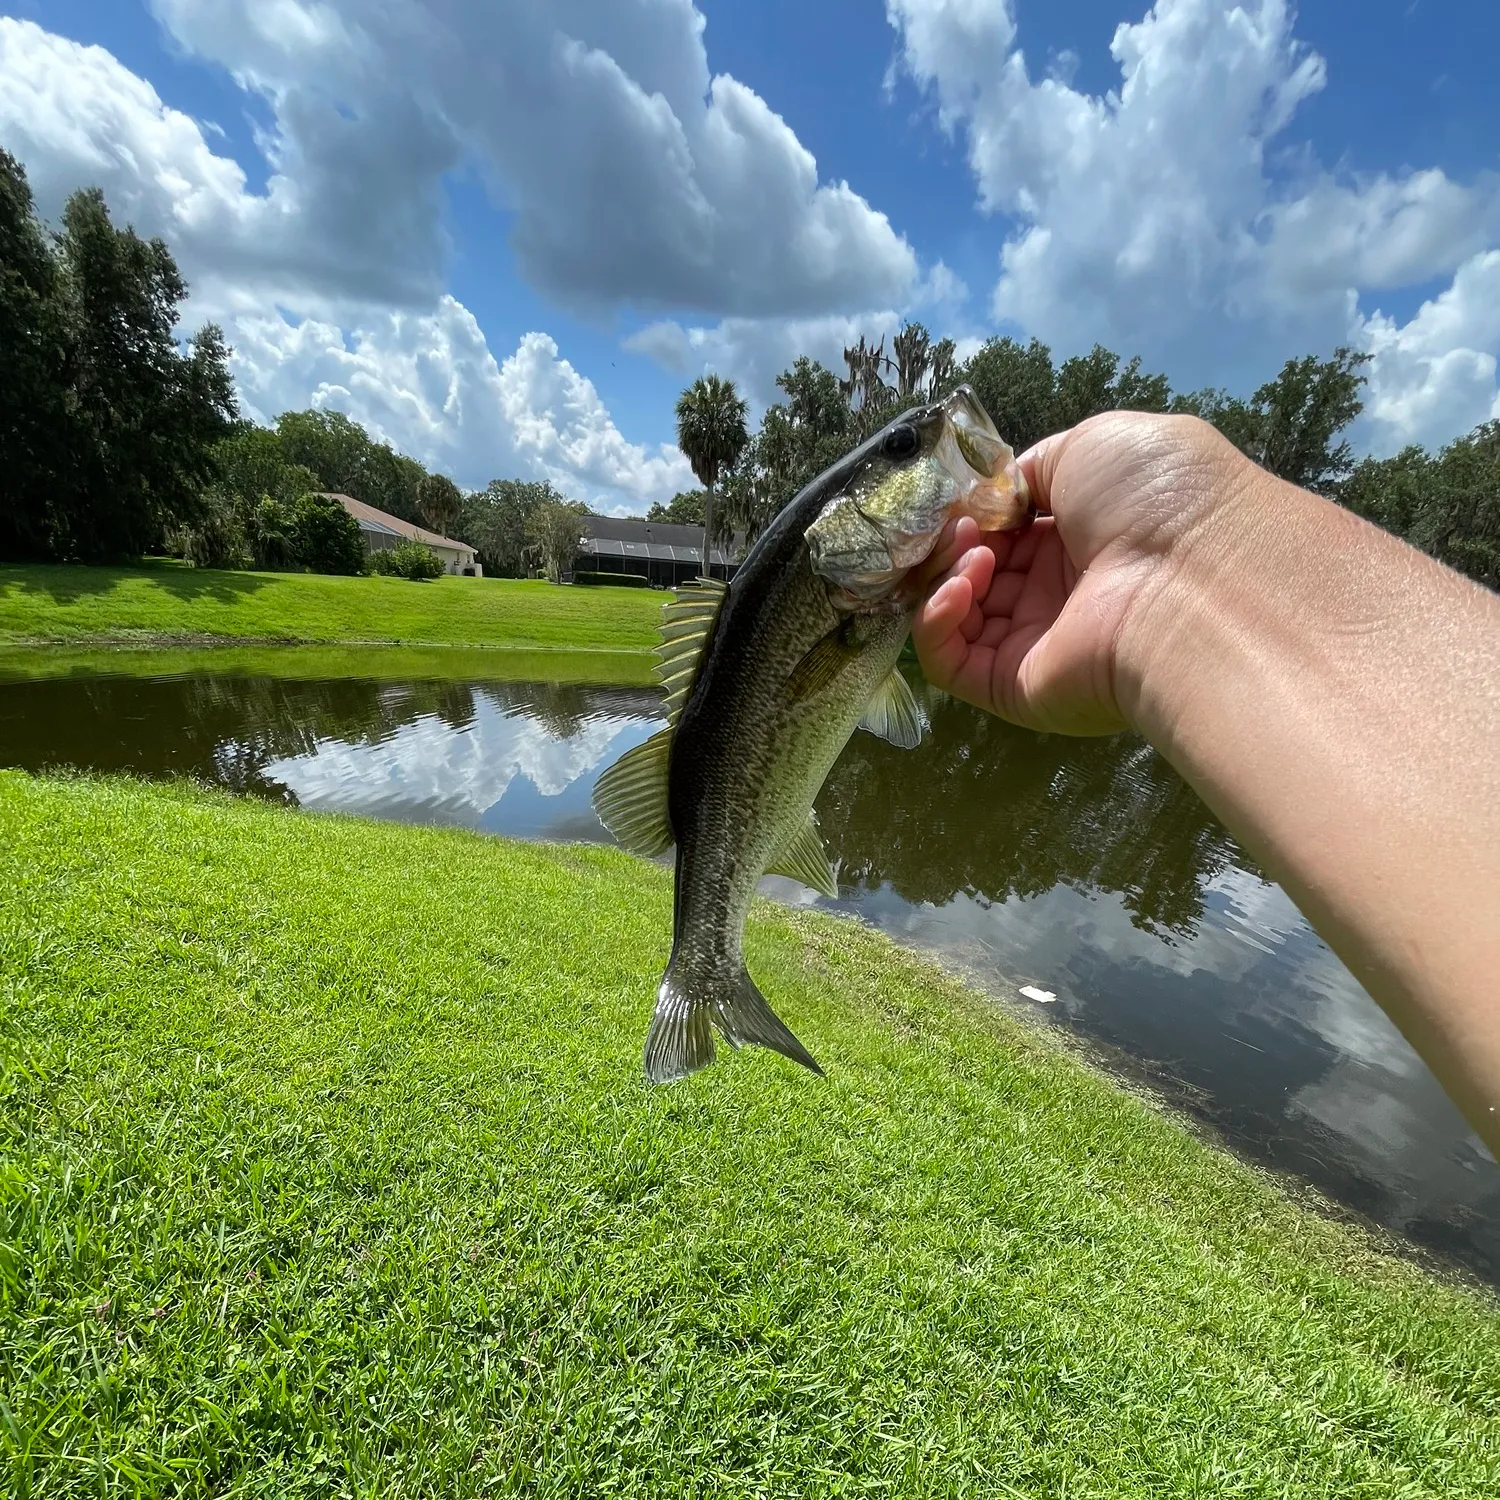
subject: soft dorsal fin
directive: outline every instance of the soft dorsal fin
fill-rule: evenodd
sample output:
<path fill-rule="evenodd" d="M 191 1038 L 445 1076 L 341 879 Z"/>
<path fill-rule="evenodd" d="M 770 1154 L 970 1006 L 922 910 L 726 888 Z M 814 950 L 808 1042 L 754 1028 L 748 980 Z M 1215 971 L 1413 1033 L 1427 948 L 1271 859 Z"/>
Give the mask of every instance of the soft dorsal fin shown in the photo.
<path fill-rule="evenodd" d="M 664 607 L 656 677 L 666 691 L 666 708 L 669 727 L 674 727 L 690 692 L 705 648 L 727 591 L 727 585 L 721 580 L 699 577 L 689 586 L 678 591 L 675 599 Z"/>
<path fill-rule="evenodd" d="M 663 853 L 674 843 L 668 812 L 667 777 L 671 732 L 665 728 L 625 753 L 597 780 L 593 794 L 593 806 L 610 834 L 629 852 L 651 858 Z"/>
<path fill-rule="evenodd" d="M 867 708 L 859 726 L 901 748 L 910 749 L 919 746 L 925 726 L 924 716 L 908 684 L 898 668 L 894 667 L 882 683 Z"/>
<path fill-rule="evenodd" d="M 788 876 L 827 896 L 837 898 L 838 888 L 821 842 L 814 813 L 809 811 L 807 819 L 788 845 L 767 869 L 767 873 Z"/>

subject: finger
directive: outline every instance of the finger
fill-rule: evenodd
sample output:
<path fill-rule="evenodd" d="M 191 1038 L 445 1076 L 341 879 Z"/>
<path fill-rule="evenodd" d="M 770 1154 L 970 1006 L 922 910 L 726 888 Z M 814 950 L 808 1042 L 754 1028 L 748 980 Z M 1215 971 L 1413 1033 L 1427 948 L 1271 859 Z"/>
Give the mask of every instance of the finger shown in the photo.
<path fill-rule="evenodd" d="M 909 574 L 906 585 L 909 595 L 925 593 L 932 581 L 945 575 L 960 557 L 978 543 L 980 536 L 979 528 L 972 517 L 960 516 L 946 523 L 939 535 L 938 542 L 927 560 Z"/>
<path fill-rule="evenodd" d="M 1015 605 L 1025 583 L 1027 575 L 1026 571 L 1007 570 L 996 573 L 992 586 L 981 604 L 986 617 L 1008 618 L 1013 614 Z"/>
<path fill-rule="evenodd" d="M 990 588 L 996 557 L 986 545 L 972 548 L 961 557 L 950 575 L 920 607 L 913 621 L 913 641 L 924 670 L 931 680 L 944 685 L 961 666 L 970 635 L 977 634 L 981 622 L 976 604 Z"/>
<path fill-rule="evenodd" d="M 952 682 L 968 650 L 968 643 L 960 628 L 973 608 L 973 587 L 968 577 L 960 573 L 945 581 L 918 610 L 912 624 L 912 640 L 925 676 L 940 687 Z"/>
<path fill-rule="evenodd" d="M 1074 428 L 1048 436 L 1035 443 L 1017 458 L 1016 463 L 1026 481 L 1033 506 L 1041 513 L 1050 514 L 1052 509 L 1052 481 L 1063 450 Z"/>

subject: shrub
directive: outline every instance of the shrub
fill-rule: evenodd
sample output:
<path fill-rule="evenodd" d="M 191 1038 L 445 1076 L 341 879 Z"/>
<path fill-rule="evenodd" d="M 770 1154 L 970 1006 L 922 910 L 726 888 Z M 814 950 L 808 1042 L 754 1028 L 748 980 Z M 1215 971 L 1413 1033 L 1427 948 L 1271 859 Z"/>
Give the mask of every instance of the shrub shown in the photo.
<path fill-rule="evenodd" d="M 402 577 L 415 582 L 439 577 L 443 571 L 443 564 L 434 552 L 423 544 L 413 539 L 404 539 L 393 548 L 376 551 L 370 556 L 370 570 L 377 574 Z"/>
<path fill-rule="evenodd" d="M 583 571 L 575 570 L 572 575 L 574 584 L 590 586 L 649 587 L 649 579 L 642 575 L 597 571 Z"/>
<path fill-rule="evenodd" d="M 214 569 L 233 569 L 245 567 L 250 558 L 245 528 L 232 496 L 216 488 L 205 493 L 203 513 L 195 522 L 181 527 L 176 534 L 176 543 L 180 548 L 185 562 L 192 567 Z"/>
<path fill-rule="evenodd" d="M 294 560 L 297 564 L 316 573 L 351 575 L 365 570 L 365 550 L 358 524 L 339 502 L 324 494 L 303 494 L 288 507 L 291 521 Z"/>
<path fill-rule="evenodd" d="M 295 531 L 290 506 L 269 496 L 264 496 L 251 512 L 247 529 L 249 546 L 254 564 L 257 568 L 272 570 L 289 570 L 298 566 Z"/>

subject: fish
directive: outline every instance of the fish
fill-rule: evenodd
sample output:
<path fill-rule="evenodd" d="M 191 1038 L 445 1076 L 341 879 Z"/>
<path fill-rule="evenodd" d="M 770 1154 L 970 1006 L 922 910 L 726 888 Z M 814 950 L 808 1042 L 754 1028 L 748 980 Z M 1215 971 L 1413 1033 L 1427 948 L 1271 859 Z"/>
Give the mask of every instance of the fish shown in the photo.
<path fill-rule="evenodd" d="M 655 1084 L 681 1079 L 715 1060 L 715 1029 L 733 1049 L 754 1043 L 822 1075 L 822 1068 L 761 995 L 745 964 L 742 936 L 751 899 L 764 873 L 786 875 L 831 898 L 838 889 L 818 832 L 813 801 L 846 742 L 860 726 L 902 748 L 915 748 L 925 727 L 922 711 L 897 665 L 918 600 L 906 580 L 932 553 L 944 524 L 954 515 L 971 514 L 985 532 L 1023 525 L 1031 511 L 1024 478 L 977 395 L 965 385 L 943 399 L 904 411 L 795 494 L 756 541 L 731 582 L 698 577 L 664 607 L 657 675 L 665 691 L 666 727 L 624 755 L 597 780 L 592 802 L 605 827 L 625 850 L 654 859 L 675 848 L 672 948 L 644 1045 L 644 1073 Z"/>

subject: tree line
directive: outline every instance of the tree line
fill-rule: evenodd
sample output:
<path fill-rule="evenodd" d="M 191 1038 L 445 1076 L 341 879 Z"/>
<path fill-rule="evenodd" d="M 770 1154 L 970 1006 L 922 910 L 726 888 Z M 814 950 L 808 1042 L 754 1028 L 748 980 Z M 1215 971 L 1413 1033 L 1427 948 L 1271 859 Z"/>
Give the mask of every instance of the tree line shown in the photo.
<path fill-rule="evenodd" d="M 341 493 L 474 546 L 488 574 L 561 576 L 572 564 L 587 511 L 545 482 L 498 478 L 474 493 L 380 442 L 339 411 L 287 411 L 266 429 L 239 416 L 222 331 L 208 323 L 180 345 L 176 329 L 187 288 L 166 244 L 115 226 L 97 188 L 73 193 L 54 233 L 41 224 L 20 162 L 0 150 L 0 560 L 107 561 L 168 550 L 196 565 L 358 571 L 366 565 L 358 527 L 326 492 Z M 860 338 L 843 352 L 843 374 L 802 356 L 776 379 L 780 394 L 752 432 L 734 382 L 711 374 L 693 382 L 676 403 L 677 437 L 702 487 L 652 507 L 648 518 L 703 526 L 715 541 L 754 537 L 805 483 L 901 410 L 970 383 L 1016 451 L 1098 412 L 1121 409 L 1199 414 L 1270 472 L 1329 496 L 1491 587 L 1500 589 L 1500 421 L 1483 424 L 1434 455 L 1415 445 L 1390 458 L 1355 460 L 1345 433 L 1361 411 L 1367 356 L 1340 348 L 1330 359 L 1294 358 L 1247 399 L 1214 389 L 1176 393 L 1166 377 L 1100 346 L 1058 364 L 1046 344 L 994 337 L 963 361 L 953 344 L 910 322 L 888 341 Z"/>
<path fill-rule="evenodd" d="M 490 572 L 517 577 L 542 567 L 555 575 L 572 564 L 585 507 L 566 501 L 551 485 L 499 479 L 475 494 L 374 438 L 339 411 L 286 411 L 267 429 L 240 417 L 221 329 L 208 323 L 180 347 L 176 331 L 187 287 L 165 242 L 113 225 L 101 191 L 85 189 L 68 198 L 56 233 L 41 223 L 22 164 L 0 149 L 0 561 L 106 562 L 171 552 L 198 566 L 360 572 L 368 565 L 357 524 L 328 493 L 345 493 L 389 514 L 471 543 Z"/>
<path fill-rule="evenodd" d="M 1345 432 L 1362 411 L 1367 355 L 1341 347 L 1329 359 L 1291 358 L 1246 400 L 1215 388 L 1176 393 L 1166 377 L 1101 346 L 1058 363 L 1045 343 L 1001 337 L 990 339 L 967 360 L 958 361 L 951 340 L 934 340 L 922 325 L 912 322 L 887 343 L 859 341 L 844 350 L 844 374 L 802 356 L 776 379 L 782 398 L 768 407 L 754 433 L 748 430 L 744 403 L 730 382 L 710 376 L 693 383 L 677 404 L 679 443 L 705 488 L 681 493 L 651 516 L 706 525 L 716 541 L 757 535 L 799 489 L 840 456 L 907 407 L 944 396 L 960 383 L 972 386 L 1015 451 L 1098 413 L 1116 410 L 1197 414 L 1272 473 L 1331 498 L 1490 587 L 1500 589 L 1500 421 L 1482 424 L 1433 455 L 1415 444 L 1390 459 L 1355 459 Z"/>

